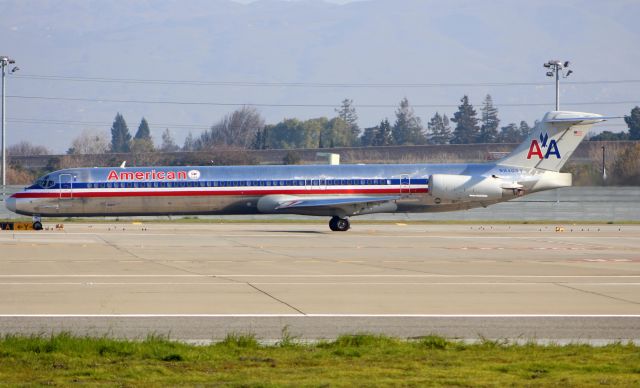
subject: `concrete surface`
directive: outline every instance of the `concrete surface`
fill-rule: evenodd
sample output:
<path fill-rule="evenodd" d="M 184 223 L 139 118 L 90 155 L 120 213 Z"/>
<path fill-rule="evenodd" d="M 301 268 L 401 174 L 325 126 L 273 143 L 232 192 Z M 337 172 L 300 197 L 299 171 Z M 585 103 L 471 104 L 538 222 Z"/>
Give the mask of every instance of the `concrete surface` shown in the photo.
<path fill-rule="evenodd" d="M 169 334 L 174 338 L 197 341 L 219 339 L 230 332 L 251 332 L 263 339 L 277 339 L 285 325 L 293 335 L 303 339 L 332 338 L 342 333 L 372 332 L 411 337 L 435 333 L 458 338 L 504 338 L 597 341 L 640 340 L 640 225 L 564 225 L 565 232 L 555 232 L 555 225 L 445 225 L 359 224 L 356 219 L 347 233 L 329 232 L 328 226 L 312 224 L 67 224 L 63 231 L 0 232 L 0 332 L 45 333 L 69 329 L 75 333 L 140 338 L 151 332 Z"/>

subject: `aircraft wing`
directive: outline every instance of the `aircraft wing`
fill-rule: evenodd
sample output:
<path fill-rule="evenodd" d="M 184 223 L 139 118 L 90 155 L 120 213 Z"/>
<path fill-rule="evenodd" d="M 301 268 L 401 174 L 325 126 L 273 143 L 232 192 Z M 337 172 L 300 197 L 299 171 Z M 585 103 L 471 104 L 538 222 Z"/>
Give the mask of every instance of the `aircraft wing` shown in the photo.
<path fill-rule="evenodd" d="M 303 198 L 283 201 L 280 205 L 276 207 L 276 210 L 287 208 L 291 208 L 314 207 L 318 208 L 323 207 L 339 207 L 349 205 L 371 205 L 396 200 L 400 198 L 399 196 L 370 196 L 348 197 L 337 197 L 326 197 L 314 199 L 307 199 Z"/>
<path fill-rule="evenodd" d="M 271 196 L 263 197 L 258 203 L 258 208 L 265 213 L 281 213 L 311 215 L 328 216 L 333 216 L 337 215 L 343 217 L 359 214 L 367 214 L 371 213 L 395 211 L 397 208 L 395 201 L 402 197 L 398 195 L 375 196 L 371 195 L 345 196 L 334 196 L 328 195 L 315 197 L 287 196 Z"/>

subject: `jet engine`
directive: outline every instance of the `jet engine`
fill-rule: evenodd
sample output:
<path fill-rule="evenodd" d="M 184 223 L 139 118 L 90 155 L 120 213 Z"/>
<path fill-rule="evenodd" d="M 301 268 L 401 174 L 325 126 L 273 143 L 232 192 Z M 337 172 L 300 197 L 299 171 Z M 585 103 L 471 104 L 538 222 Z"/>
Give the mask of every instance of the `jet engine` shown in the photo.
<path fill-rule="evenodd" d="M 523 186 L 512 182 L 506 182 L 502 179 L 497 177 L 490 177 L 461 175 L 439 174 L 432 174 L 429 179 L 429 189 L 430 195 L 436 199 L 436 203 L 440 203 L 440 201 L 486 201 L 499 200 L 506 197 L 512 197 L 518 195 Z"/>

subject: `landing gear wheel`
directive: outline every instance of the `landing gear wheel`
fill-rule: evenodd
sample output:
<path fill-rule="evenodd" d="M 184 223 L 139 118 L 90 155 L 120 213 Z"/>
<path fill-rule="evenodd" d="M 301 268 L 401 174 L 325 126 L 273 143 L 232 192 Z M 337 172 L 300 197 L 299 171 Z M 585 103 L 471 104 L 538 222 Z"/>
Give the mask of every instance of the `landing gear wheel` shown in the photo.
<path fill-rule="evenodd" d="M 42 223 L 40 221 L 37 221 L 33 222 L 33 229 L 36 230 L 42 230 L 43 228 Z"/>
<path fill-rule="evenodd" d="M 330 221 L 329 224 L 331 230 L 334 231 L 346 231 L 350 229 L 350 223 L 348 219 L 346 218 L 333 217 Z"/>

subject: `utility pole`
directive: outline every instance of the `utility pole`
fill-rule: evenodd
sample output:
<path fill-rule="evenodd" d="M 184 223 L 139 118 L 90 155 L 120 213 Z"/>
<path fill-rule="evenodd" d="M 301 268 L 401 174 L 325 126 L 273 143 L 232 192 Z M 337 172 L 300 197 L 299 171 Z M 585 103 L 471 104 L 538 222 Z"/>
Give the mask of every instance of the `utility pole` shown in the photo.
<path fill-rule="evenodd" d="M 546 72 L 546 76 L 551 77 L 555 77 L 555 89 L 556 93 L 555 108 L 556 111 L 559 111 L 559 102 L 560 98 L 559 85 L 560 77 L 562 74 L 562 78 L 566 78 L 574 72 L 571 70 L 569 70 L 565 73 L 563 69 L 569 68 L 570 61 L 565 61 L 563 62 L 559 60 L 549 60 L 548 62 L 544 63 L 544 67 L 551 70 Z"/>
<path fill-rule="evenodd" d="M 1 145 L 2 153 L 2 200 L 4 201 L 6 193 L 6 113 L 5 94 L 6 86 L 5 88 L 6 67 L 11 64 L 15 64 L 15 60 L 12 59 L 6 56 L 0 56 L 0 63 L 2 75 L 2 81 L 1 112 L 2 118 L 1 122 L 2 136 L 2 147 Z M 18 67 L 14 67 L 11 71 L 13 73 L 19 69 Z"/>

